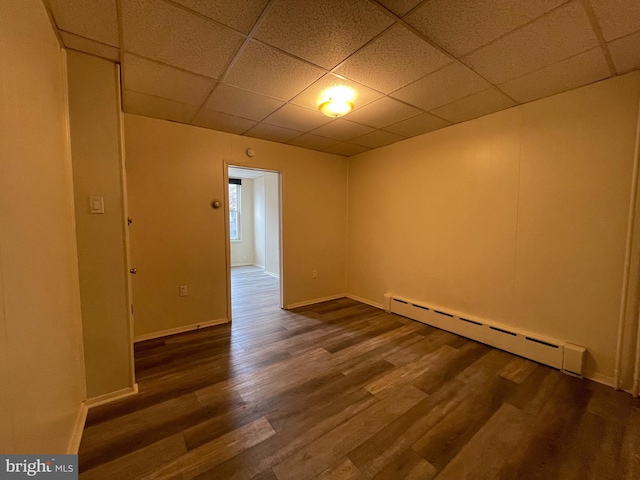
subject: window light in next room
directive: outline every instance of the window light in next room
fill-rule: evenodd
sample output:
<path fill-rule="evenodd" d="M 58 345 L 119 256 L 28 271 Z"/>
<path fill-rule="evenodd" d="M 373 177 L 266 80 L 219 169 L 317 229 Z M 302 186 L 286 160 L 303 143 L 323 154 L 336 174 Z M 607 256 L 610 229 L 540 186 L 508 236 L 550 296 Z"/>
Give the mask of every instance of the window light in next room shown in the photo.
<path fill-rule="evenodd" d="M 229 210 L 230 236 L 230 240 L 235 241 L 241 240 L 240 223 L 241 186 L 242 182 L 241 179 L 229 178 Z"/>
<path fill-rule="evenodd" d="M 356 93 L 353 89 L 343 86 L 336 86 L 324 91 L 321 97 L 319 106 L 319 110 L 324 114 L 331 117 L 340 117 L 350 112 L 354 108 L 353 100 L 355 99 Z"/>

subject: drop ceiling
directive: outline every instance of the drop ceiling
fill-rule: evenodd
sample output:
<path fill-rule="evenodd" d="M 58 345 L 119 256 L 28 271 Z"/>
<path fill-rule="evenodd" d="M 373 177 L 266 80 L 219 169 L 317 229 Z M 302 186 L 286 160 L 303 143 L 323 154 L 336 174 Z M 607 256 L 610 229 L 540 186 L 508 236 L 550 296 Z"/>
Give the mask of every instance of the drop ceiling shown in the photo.
<path fill-rule="evenodd" d="M 65 47 L 122 63 L 123 111 L 347 156 L 362 152 L 640 68 L 640 1 L 634 0 L 158 0 L 45 0 Z M 322 91 L 337 85 L 347 85 L 357 92 L 354 111 L 337 120 L 323 115 L 317 109 Z"/>

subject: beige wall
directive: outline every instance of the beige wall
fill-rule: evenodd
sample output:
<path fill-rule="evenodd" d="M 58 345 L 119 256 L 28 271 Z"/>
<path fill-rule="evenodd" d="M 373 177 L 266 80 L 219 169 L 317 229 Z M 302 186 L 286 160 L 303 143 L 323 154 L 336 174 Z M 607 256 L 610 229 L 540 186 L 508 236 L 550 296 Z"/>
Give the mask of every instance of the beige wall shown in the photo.
<path fill-rule="evenodd" d="M 7 0 L 0 3 L 0 168 L 0 452 L 5 453 L 67 453 L 81 410 L 84 392 L 80 322 L 80 308 L 73 206 L 72 176 L 69 152 L 63 57 L 42 3 L 36 0 Z"/>
<path fill-rule="evenodd" d="M 613 376 L 635 141 L 640 73 L 624 76 L 451 127 L 350 158 L 349 169 L 348 293 L 381 305 L 384 293 L 390 292 L 588 347 L 587 374 L 609 383 Z"/>
<path fill-rule="evenodd" d="M 283 238 L 285 306 L 345 293 L 347 162 L 345 158 L 265 141 L 125 114 L 125 134 L 130 215 L 135 220 L 130 230 L 132 264 L 139 269 L 133 283 L 136 336 L 227 318 L 227 260 L 224 211 L 210 208 L 211 199 L 223 200 L 225 162 L 242 167 L 252 167 L 282 172 L 284 234 Z M 178 294 L 178 285 L 188 285 L 189 295 L 181 298 Z M 251 146 L 257 154 L 251 160 L 243 154 Z M 319 270 L 319 278 L 313 281 L 311 273 L 313 269 Z"/>
<path fill-rule="evenodd" d="M 68 57 L 69 100 L 75 203 L 75 211 L 87 386 L 87 396 L 91 398 L 133 387 L 133 361 L 129 319 L 128 280 L 128 268 L 126 262 L 123 186 L 120 149 L 120 112 L 119 79 L 117 67 L 114 63 L 81 53 L 70 51 Z M 89 207 L 89 196 L 99 196 L 104 198 L 104 214 L 91 214 Z"/>

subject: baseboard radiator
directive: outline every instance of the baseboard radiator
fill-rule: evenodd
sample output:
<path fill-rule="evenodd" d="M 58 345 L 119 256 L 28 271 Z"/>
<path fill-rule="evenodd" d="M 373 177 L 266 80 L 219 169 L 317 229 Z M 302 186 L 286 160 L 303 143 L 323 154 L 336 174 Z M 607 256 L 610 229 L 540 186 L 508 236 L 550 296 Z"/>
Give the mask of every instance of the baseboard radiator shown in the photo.
<path fill-rule="evenodd" d="M 388 311 L 426 324 L 509 352 L 558 369 L 570 375 L 582 377 L 583 367 L 586 351 L 584 347 L 531 333 L 514 329 L 510 327 L 428 305 L 392 294 L 385 294 L 384 308 Z"/>

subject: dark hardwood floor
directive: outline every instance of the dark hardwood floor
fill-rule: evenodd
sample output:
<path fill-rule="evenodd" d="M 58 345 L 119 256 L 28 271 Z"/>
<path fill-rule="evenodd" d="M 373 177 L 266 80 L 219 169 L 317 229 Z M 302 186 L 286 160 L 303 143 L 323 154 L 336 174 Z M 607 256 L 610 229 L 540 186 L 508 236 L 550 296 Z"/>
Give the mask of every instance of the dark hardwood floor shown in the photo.
<path fill-rule="evenodd" d="M 629 395 L 589 381 L 566 376 L 556 370 L 348 299 L 342 299 L 288 311 L 278 309 L 278 280 L 251 267 L 234 269 L 234 323 L 135 344 L 136 369 L 140 390 L 139 395 L 90 410 L 79 456 L 81 479 L 404 479 L 640 479 L 640 408 Z"/>

